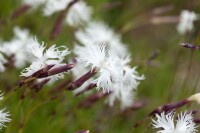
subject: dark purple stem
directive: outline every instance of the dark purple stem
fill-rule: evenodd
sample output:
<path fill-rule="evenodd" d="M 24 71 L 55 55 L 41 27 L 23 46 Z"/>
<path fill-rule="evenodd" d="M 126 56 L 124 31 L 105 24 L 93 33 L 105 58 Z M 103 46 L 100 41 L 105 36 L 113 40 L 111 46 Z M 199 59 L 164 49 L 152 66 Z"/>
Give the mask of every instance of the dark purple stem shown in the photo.
<path fill-rule="evenodd" d="M 68 11 L 72 5 L 79 1 L 80 0 L 74 0 L 72 1 L 67 5 L 65 9 L 61 11 L 55 23 L 52 31 L 50 35 L 50 39 L 54 40 L 54 39 L 58 38 L 57 37 L 61 32 L 63 25 L 64 20 Z"/>
<path fill-rule="evenodd" d="M 74 66 L 74 64 L 66 64 L 66 65 L 52 69 L 50 69 L 50 70 L 40 74 L 38 77 L 39 78 L 43 78 L 54 75 L 67 71 L 73 68 Z"/>
<path fill-rule="evenodd" d="M 69 90 L 73 90 L 79 87 L 86 81 L 92 77 L 97 73 L 96 70 L 97 69 L 93 69 L 89 71 L 85 74 L 70 84 L 66 89 Z"/>
<path fill-rule="evenodd" d="M 11 16 L 11 20 L 13 20 L 20 16 L 30 9 L 31 6 L 29 5 L 22 5 L 22 6 L 15 10 Z"/>

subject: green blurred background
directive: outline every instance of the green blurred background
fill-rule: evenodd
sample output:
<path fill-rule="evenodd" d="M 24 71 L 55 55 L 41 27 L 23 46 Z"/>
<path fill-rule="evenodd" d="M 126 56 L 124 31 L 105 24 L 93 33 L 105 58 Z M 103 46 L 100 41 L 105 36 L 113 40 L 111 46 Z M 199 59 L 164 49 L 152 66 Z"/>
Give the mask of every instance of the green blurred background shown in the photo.
<path fill-rule="evenodd" d="M 73 96 L 72 92 L 63 91 L 58 94 L 50 94 L 49 92 L 58 84 L 65 80 L 61 80 L 52 86 L 45 86 L 38 94 L 25 87 L 14 90 L 17 82 L 21 79 L 20 72 L 13 69 L 8 70 L 4 73 L 0 73 L 0 86 L 5 95 L 5 99 L 1 103 L 1 108 L 5 107 L 11 114 L 12 121 L 7 126 L 7 128 L 2 129 L 2 132 L 13 133 L 73 133 L 76 131 L 86 129 L 93 133 L 152 133 L 157 131 L 151 128 L 151 118 L 146 117 L 152 110 L 161 105 L 166 103 L 178 101 L 189 96 L 195 92 L 199 92 L 200 64 L 200 55 L 199 51 L 192 51 L 178 45 L 182 42 L 187 42 L 195 44 L 199 44 L 200 38 L 199 30 L 200 26 L 199 21 L 195 21 L 195 30 L 191 33 L 184 35 L 180 35 L 176 29 L 176 23 L 154 24 L 150 23 L 151 18 L 157 16 L 178 16 L 183 9 L 192 10 L 200 14 L 200 1 L 198 0 L 136 0 L 86 0 L 87 4 L 93 7 L 94 13 L 93 15 L 94 19 L 105 21 L 118 33 L 122 35 L 123 40 L 127 45 L 132 54 L 132 66 L 137 65 L 140 74 L 144 74 L 146 78 L 138 87 L 137 101 L 147 100 L 149 104 L 137 111 L 132 111 L 122 114 L 118 104 L 112 108 L 107 106 L 103 98 L 91 107 L 86 109 L 78 107 L 78 104 L 86 98 L 86 94 L 78 97 Z M 18 26 L 29 29 L 32 35 L 36 36 L 38 40 L 47 42 L 48 45 L 54 44 L 61 45 L 67 45 L 71 51 L 73 47 L 74 37 L 74 29 L 66 25 L 59 36 L 56 40 L 49 40 L 49 36 L 58 14 L 56 13 L 50 17 L 43 17 L 40 10 L 27 13 L 14 20 L 9 19 L 14 10 L 21 6 L 21 1 L 17 0 L 0 0 L 0 38 L 3 40 L 10 40 L 13 36 L 13 27 Z M 157 15 L 153 12 L 157 8 L 171 7 L 170 11 Z M 195 104 L 187 108 L 187 110 L 200 108 Z M 155 59 L 149 60 L 150 57 L 157 52 L 158 54 Z M 57 99 L 51 100 L 52 95 L 58 95 Z M 136 128 L 134 127 L 137 122 L 141 122 L 140 126 Z M 26 95 L 24 99 L 20 98 L 24 94 Z"/>

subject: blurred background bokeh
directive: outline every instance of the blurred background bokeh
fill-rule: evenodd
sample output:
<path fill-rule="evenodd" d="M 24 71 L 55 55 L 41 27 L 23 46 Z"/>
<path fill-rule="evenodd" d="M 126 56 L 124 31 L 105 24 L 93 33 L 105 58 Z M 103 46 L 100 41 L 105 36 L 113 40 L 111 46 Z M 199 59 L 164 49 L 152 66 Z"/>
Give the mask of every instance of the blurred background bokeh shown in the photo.
<path fill-rule="evenodd" d="M 36 93 L 24 87 L 15 89 L 17 82 L 21 79 L 20 74 L 20 70 L 10 69 L 3 73 L 0 73 L 0 87 L 6 98 L 1 102 L 1 106 L 6 108 L 10 112 L 12 120 L 1 132 L 12 133 L 68 133 L 72 133 L 76 131 L 86 129 L 93 133 L 149 133 L 157 132 L 151 126 L 151 118 L 147 117 L 150 112 L 157 107 L 163 104 L 177 101 L 186 98 L 195 92 L 199 92 L 200 66 L 200 55 L 199 51 L 194 51 L 182 47 L 179 43 L 186 42 L 198 45 L 200 41 L 199 32 L 200 26 L 198 20 L 194 22 L 195 27 L 193 31 L 184 35 L 179 34 L 176 28 L 178 22 L 172 22 L 154 23 L 153 19 L 165 16 L 173 16 L 178 17 L 181 11 L 185 9 L 193 11 L 200 15 L 200 1 L 196 0 L 164 0 L 85 0 L 94 10 L 93 15 L 94 19 L 103 21 L 115 30 L 115 32 L 122 35 L 122 39 L 132 54 L 131 66 L 138 66 L 139 73 L 144 74 L 146 79 L 141 82 L 138 88 L 136 101 L 147 101 L 147 105 L 136 111 L 130 110 L 123 114 L 118 105 L 111 107 L 105 104 L 103 99 L 97 102 L 89 108 L 82 108 L 78 107 L 79 103 L 87 97 L 83 95 L 75 97 L 72 92 L 63 91 L 58 94 L 49 92 L 65 79 L 57 81 L 53 86 L 46 86 L 40 91 Z M 32 35 L 36 36 L 38 40 L 46 42 L 48 46 L 53 44 L 62 45 L 66 45 L 70 51 L 73 47 L 75 29 L 67 25 L 64 26 L 60 35 L 54 40 L 49 39 L 50 34 L 56 20 L 58 13 L 53 14 L 50 18 L 42 16 L 41 10 L 28 12 L 13 20 L 10 19 L 11 14 L 23 4 L 20 0 L 0 0 L 0 40 L 10 40 L 13 36 L 13 28 L 16 26 L 23 28 L 29 29 Z M 198 105 L 192 105 L 191 109 L 198 109 Z M 51 99 L 55 94 L 60 98 Z M 140 124 L 136 128 L 135 124 Z"/>

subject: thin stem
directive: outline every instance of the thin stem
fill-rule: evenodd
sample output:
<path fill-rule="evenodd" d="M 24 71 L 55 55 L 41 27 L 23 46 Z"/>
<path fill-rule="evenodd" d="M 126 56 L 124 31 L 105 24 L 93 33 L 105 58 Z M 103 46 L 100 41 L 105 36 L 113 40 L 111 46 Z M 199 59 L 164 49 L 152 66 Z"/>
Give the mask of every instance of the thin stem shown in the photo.
<path fill-rule="evenodd" d="M 181 87 L 181 90 L 182 94 L 185 94 L 187 82 L 189 78 L 191 68 L 192 64 L 193 55 L 194 51 L 192 50 L 191 50 L 189 62 L 187 69 L 187 71 L 185 77 L 183 81 L 183 83 Z M 181 95 L 180 94 L 180 96 L 181 96 Z"/>

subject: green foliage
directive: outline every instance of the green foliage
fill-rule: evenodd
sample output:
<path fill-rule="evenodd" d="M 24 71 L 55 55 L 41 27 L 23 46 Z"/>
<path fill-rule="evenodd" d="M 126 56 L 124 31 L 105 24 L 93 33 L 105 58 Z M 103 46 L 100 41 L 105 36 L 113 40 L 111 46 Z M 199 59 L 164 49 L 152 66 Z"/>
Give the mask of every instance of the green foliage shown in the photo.
<path fill-rule="evenodd" d="M 200 12 L 199 1 L 178 1 L 170 0 L 166 1 L 154 0 L 149 1 L 145 0 L 87 0 L 86 2 L 94 8 L 94 18 L 106 22 L 120 34 L 122 34 L 122 38 L 131 51 L 133 60 L 130 65 L 137 65 L 140 73 L 144 73 L 146 79 L 139 85 L 137 94 L 137 101 L 147 100 L 149 104 L 137 111 L 130 111 L 123 115 L 118 105 L 111 108 L 104 104 L 105 100 L 102 99 L 90 107 L 85 109 L 78 106 L 80 102 L 84 100 L 87 96 L 83 95 L 76 97 L 70 91 L 64 91 L 54 94 L 49 93 L 56 85 L 43 87 L 42 90 L 37 93 L 29 88 L 24 87 L 14 90 L 17 83 L 21 78 L 20 71 L 16 71 L 12 68 L 0 74 L 0 87 L 5 93 L 5 99 L 1 102 L 2 107 L 6 106 L 7 110 L 11 113 L 12 122 L 1 132 L 10 133 L 16 132 L 23 133 L 72 133 L 79 130 L 88 129 L 92 133 L 150 133 L 157 132 L 151 128 L 151 119 L 147 116 L 152 110 L 163 104 L 179 101 L 189 96 L 195 92 L 199 92 L 199 84 L 200 66 L 199 61 L 200 55 L 199 51 L 191 51 L 180 46 L 179 43 L 184 42 L 199 44 L 199 20 L 195 24 L 196 29 L 194 32 L 184 36 L 179 35 L 176 29 L 176 24 L 166 24 L 154 25 L 148 22 L 151 15 L 150 13 L 154 8 L 171 5 L 173 10 L 160 15 L 163 16 L 178 16 L 182 9 L 189 9 Z M 73 47 L 75 29 L 65 25 L 62 32 L 56 40 L 49 40 L 50 33 L 58 15 L 57 13 L 50 17 L 43 17 L 40 10 L 27 12 L 15 20 L 10 20 L 11 13 L 21 5 L 19 0 L 0 0 L 0 21 L 3 25 L 0 25 L 0 38 L 7 41 L 13 37 L 12 29 L 16 25 L 30 30 L 33 35 L 37 36 L 38 40 L 46 42 L 50 46 L 51 44 L 64 45 L 66 44 L 71 51 Z M 147 62 L 154 51 L 159 51 L 157 58 Z M 140 126 L 135 129 L 135 123 L 141 122 Z M 57 94 L 57 98 L 52 101 L 51 97 Z M 198 109 L 197 105 L 189 109 Z M 25 93 L 25 99 L 20 98 Z M 107 7 L 108 4 L 114 4 L 110 7 Z M 59 81 L 58 84 L 63 81 Z"/>

